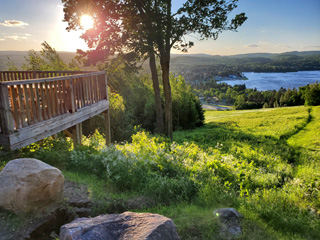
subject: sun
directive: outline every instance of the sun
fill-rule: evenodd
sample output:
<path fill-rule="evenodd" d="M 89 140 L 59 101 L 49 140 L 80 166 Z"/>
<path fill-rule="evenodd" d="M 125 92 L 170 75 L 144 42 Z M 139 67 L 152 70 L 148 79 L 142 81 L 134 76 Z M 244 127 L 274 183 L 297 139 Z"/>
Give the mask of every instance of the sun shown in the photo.
<path fill-rule="evenodd" d="M 80 24 L 84 30 L 87 30 L 93 27 L 93 24 L 94 22 L 92 17 L 88 15 L 82 15 L 80 19 Z"/>

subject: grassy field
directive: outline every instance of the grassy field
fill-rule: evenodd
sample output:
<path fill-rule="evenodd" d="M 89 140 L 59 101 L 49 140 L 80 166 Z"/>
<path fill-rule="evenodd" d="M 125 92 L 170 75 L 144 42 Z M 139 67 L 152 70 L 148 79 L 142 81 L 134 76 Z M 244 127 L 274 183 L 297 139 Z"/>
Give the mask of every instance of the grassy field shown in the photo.
<path fill-rule="evenodd" d="M 152 198 L 157 204 L 145 205 L 141 211 L 145 211 L 162 214 L 173 219 L 182 239 L 222 239 L 219 235 L 219 223 L 213 213 L 216 208 L 234 207 L 245 216 L 242 224 L 243 232 L 239 239 L 320 239 L 320 106 L 316 107 L 297 107 L 241 111 L 206 111 L 206 125 L 194 130 L 174 132 L 174 141 L 140 132 L 133 136 L 131 143 L 117 144 L 104 149 L 102 136 L 97 133 L 84 141 L 85 145 L 75 150 L 70 150 L 71 143 L 63 139 L 45 141 L 42 146 L 34 145 L 22 150 L 21 155 L 41 159 L 62 169 L 67 179 L 87 185 L 90 192 L 90 197 L 94 203 L 94 214 L 136 209 L 124 206 L 121 208 L 113 207 L 115 202 L 125 202 L 131 199 Z"/>

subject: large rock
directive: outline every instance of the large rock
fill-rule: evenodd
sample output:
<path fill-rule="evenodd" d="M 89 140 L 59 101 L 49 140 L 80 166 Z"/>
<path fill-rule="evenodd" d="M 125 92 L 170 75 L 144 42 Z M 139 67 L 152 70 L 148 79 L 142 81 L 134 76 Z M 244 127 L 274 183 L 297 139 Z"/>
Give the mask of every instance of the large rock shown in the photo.
<path fill-rule="evenodd" d="M 0 173 L 0 207 L 16 213 L 16 214 L 41 211 L 49 207 L 53 206 L 63 198 L 63 192 L 64 178 L 60 170 L 36 159 L 23 158 L 10 161 Z"/>
<path fill-rule="evenodd" d="M 127 239 L 134 240 L 178 240 L 180 239 L 177 233 L 176 228 L 172 220 L 163 216 L 157 214 L 125 212 L 121 214 L 115 214 L 103 215 L 93 218 L 79 218 L 72 222 L 61 227 L 60 232 L 60 240 L 89 240 L 93 239 L 98 240 L 123 240 Z"/>

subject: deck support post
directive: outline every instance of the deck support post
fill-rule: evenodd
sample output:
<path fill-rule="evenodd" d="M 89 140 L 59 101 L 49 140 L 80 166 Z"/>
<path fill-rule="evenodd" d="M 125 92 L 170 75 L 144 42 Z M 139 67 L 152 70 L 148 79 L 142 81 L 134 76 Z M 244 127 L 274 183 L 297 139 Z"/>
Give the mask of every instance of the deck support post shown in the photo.
<path fill-rule="evenodd" d="M 81 145 L 82 141 L 82 122 L 78 124 L 76 124 L 76 125 L 72 127 L 72 137 L 74 145 L 74 149 L 77 145 Z"/>
<path fill-rule="evenodd" d="M 106 144 L 108 147 L 111 143 L 111 138 L 110 123 L 110 114 L 109 109 L 105 111 L 104 110 L 105 124 L 105 130 Z"/>
<path fill-rule="evenodd" d="M 110 121 L 110 106 L 108 106 L 108 108 L 105 112 L 104 110 L 105 124 L 105 132 L 106 144 L 108 147 L 111 143 L 111 138 Z M 105 88 L 105 99 L 109 101 L 108 91 L 107 80 L 107 74 L 105 74 L 105 82 L 104 80 Z"/>

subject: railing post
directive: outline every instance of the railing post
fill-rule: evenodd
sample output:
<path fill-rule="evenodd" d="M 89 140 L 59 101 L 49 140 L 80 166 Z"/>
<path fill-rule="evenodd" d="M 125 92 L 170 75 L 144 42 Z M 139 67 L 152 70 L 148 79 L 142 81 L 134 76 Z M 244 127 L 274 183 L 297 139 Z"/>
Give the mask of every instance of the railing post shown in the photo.
<path fill-rule="evenodd" d="M 73 84 L 73 79 L 71 78 L 69 79 L 68 80 L 69 85 L 68 88 L 68 93 L 70 90 L 70 95 L 68 96 L 71 96 L 67 99 L 69 99 L 68 107 L 69 105 L 69 111 L 71 106 L 71 109 L 72 113 L 76 112 L 75 105 L 74 89 Z"/>
<path fill-rule="evenodd" d="M 7 85 L 4 85 L 0 84 L 0 119 L 1 129 L 4 134 L 8 135 L 12 133 L 13 133 L 14 129 L 13 123 L 14 123 L 12 114 L 9 101 L 9 94 L 8 90 Z"/>
<path fill-rule="evenodd" d="M 111 138 L 110 121 L 110 107 L 108 104 L 108 109 L 104 112 L 105 120 L 105 130 L 106 140 L 106 144 L 108 147 L 111 143 Z M 108 93 L 107 78 L 107 75 L 105 72 L 105 80 L 106 96 L 106 100 L 110 101 L 109 100 Z"/>

